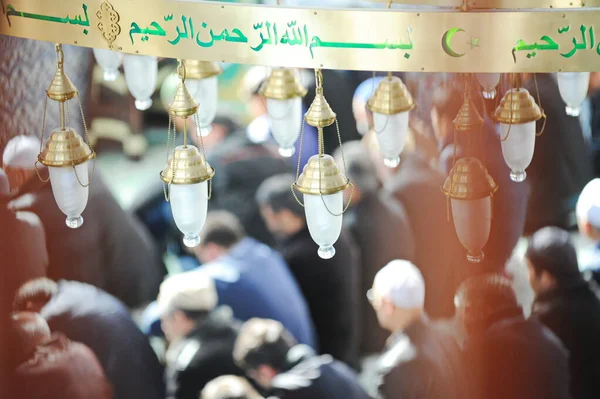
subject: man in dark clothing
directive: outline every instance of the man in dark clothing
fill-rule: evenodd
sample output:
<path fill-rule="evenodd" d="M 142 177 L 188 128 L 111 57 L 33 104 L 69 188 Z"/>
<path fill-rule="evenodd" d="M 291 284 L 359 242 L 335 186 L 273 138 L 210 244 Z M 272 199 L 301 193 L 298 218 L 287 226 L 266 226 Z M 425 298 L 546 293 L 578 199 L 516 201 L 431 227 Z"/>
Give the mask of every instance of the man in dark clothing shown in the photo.
<path fill-rule="evenodd" d="M 359 256 L 355 251 L 356 247 L 350 234 L 343 230 L 336 244 L 336 256 L 328 260 L 321 259 L 307 227 L 303 208 L 295 199 L 290 187 L 294 179 L 292 175 L 285 174 L 271 177 L 262 184 L 257 193 L 257 201 L 260 206 L 261 213 L 269 229 L 279 239 L 279 249 L 295 277 L 307 301 L 317 334 L 320 353 L 331 355 L 335 358 L 354 366 L 356 364 L 360 323 L 359 314 L 356 310 L 358 305 L 359 269 Z"/>
<path fill-rule="evenodd" d="M 403 260 L 394 260 L 381 269 L 375 277 L 372 289 L 366 293 L 371 302 L 381 326 L 393 333 L 388 343 L 388 347 L 378 360 L 378 373 L 381 378 L 379 391 L 383 399 L 412 398 L 458 399 L 464 397 L 461 393 L 463 379 L 462 370 L 459 363 L 460 353 L 454 338 L 436 329 L 430 324 L 424 311 L 425 285 L 421 273 L 411 262 Z"/>
<path fill-rule="evenodd" d="M 303 399 L 307 398 L 340 399 L 365 399 L 369 398 L 358 383 L 356 374 L 344 364 L 335 360 L 329 355 L 316 356 L 310 348 L 298 344 L 279 322 L 265 319 L 251 319 L 242 325 L 234 350 L 234 357 L 237 364 L 245 370 L 246 374 L 270 393 L 280 399 Z"/>
<path fill-rule="evenodd" d="M 600 390 L 600 343 L 598 338 L 600 334 L 600 301 L 596 284 L 586 282 L 580 274 L 575 250 L 570 240 L 569 233 L 556 227 L 547 227 L 532 235 L 526 254 L 530 283 L 536 295 L 532 313 L 536 317 L 558 336 L 570 352 L 571 392 L 573 399 L 589 399 L 598 397 Z"/>
<path fill-rule="evenodd" d="M 240 375 L 242 371 L 235 366 L 232 353 L 239 326 L 232 316 L 231 310 L 226 307 L 216 308 L 218 301 L 217 292 L 213 280 L 206 275 L 190 279 L 184 273 L 170 277 L 161 285 L 158 302 L 161 312 L 161 321 L 163 330 L 170 345 L 166 355 L 167 371 L 166 369 L 167 399 L 198 399 L 204 386 L 216 377 L 229 374 Z"/>
<path fill-rule="evenodd" d="M 536 320 L 524 318 L 509 280 L 499 275 L 488 274 L 468 279 L 459 289 L 456 299 L 458 319 L 467 335 L 463 348 L 463 364 L 468 381 L 468 397 L 475 399 L 530 399 L 534 398 L 555 399 L 569 399 L 569 381 L 567 352 L 553 333 Z"/>
<path fill-rule="evenodd" d="M 45 278 L 30 281 L 21 287 L 15 297 L 14 308 L 19 311 L 27 310 L 40 313 L 47 321 L 53 332 L 62 332 L 70 339 L 87 345 L 96 355 L 114 389 L 115 399 L 155 399 L 164 398 L 163 370 L 154 352 L 146 338 L 137 327 L 124 305 L 111 295 L 95 287 L 84 283 L 62 280 L 57 283 Z"/>
<path fill-rule="evenodd" d="M 365 292 L 369 289 L 378 270 L 389 262 L 395 259 L 413 260 L 414 252 L 414 244 L 411 229 L 408 222 L 408 217 L 402 205 L 392 197 L 384 195 L 381 191 L 375 166 L 371 160 L 365 156 L 365 147 L 358 141 L 351 141 L 343 144 L 334 154 L 337 164 L 342 165 L 343 160 L 341 155 L 343 151 L 349 178 L 355 184 L 350 208 L 344 215 L 344 224 L 352 234 L 361 251 L 361 285 L 360 292 Z M 363 328 L 361 343 L 361 354 L 381 353 L 389 334 L 379 326 L 377 319 L 367 299 L 360 295 L 362 299 L 361 303 Z"/>

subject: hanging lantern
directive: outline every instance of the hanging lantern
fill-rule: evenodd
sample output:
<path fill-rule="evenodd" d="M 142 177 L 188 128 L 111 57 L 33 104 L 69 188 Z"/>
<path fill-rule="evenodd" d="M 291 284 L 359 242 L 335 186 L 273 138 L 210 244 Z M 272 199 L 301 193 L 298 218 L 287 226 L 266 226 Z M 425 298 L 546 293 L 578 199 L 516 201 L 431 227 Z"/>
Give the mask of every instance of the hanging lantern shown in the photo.
<path fill-rule="evenodd" d="M 110 50 L 100 49 L 93 49 L 94 56 L 97 62 L 103 70 L 103 77 L 104 81 L 115 81 L 119 75 L 119 68 L 123 61 L 123 56 L 121 53 Z"/>
<path fill-rule="evenodd" d="M 276 68 L 271 73 L 261 87 L 259 93 L 266 98 L 267 111 L 272 133 L 275 140 L 279 146 L 279 154 L 285 157 L 291 157 L 295 152 L 295 144 L 300 134 L 302 122 L 302 97 L 306 95 L 307 91 L 298 80 L 293 70 L 288 68 Z"/>
<path fill-rule="evenodd" d="M 87 144 L 71 127 L 68 101 L 77 97 L 86 135 L 87 137 L 87 128 L 80 99 L 77 90 L 64 71 L 64 55 L 61 44 L 56 44 L 57 58 L 57 69 L 54 77 L 49 87 L 46 91 L 47 97 L 45 101 L 41 140 L 41 151 L 37 158 L 39 162 L 48 167 L 53 194 L 59 208 L 67 216 L 66 221 L 67 226 L 71 228 L 78 228 L 84 223 L 81 215 L 87 205 L 90 180 L 88 173 L 88 161 L 95 157 L 95 153 L 89 144 L 89 136 Z M 45 129 L 45 117 L 48 98 L 58 102 L 60 115 L 60 128 L 54 129 L 44 144 Z"/>
<path fill-rule="evenodd" d="M 137 109 L 143 111 L 148 109 L 152 106 L 152 101 L 151 97 L 156 87 L 158 70 L 158 62 L 157 57 L 141 55 L 132 55 L 128 54 L 124 56 L 124 70 L 126 82 L 130 92 L 135 98 L 135 105 Z"/>
<path fill-rule="evenodd" d="M 477 158 L 468 157 L 457 160 L 444 183 L 442 190 L 447 197 L 451 204 L 452 214 L 456 232 L 460 242 L 467 250 L 467 260 L 474 263 L 481 262 L 484 257 L 483 248 L 486 244 L 490 234 L 492 214 L 492 196 L 498 187 L 483 165 Z"/>
<path fill-rule="evenodd" d="M 351 185 L 346 174 L 342 175 L 333 158 L 329 155 L 324 153 L 323 142 L 323 128 L 336 123 L 339 138 L 339 129 L 337 122 L 336 115 L 327 102 L 323 94 L 322 77 L 321 71 L 317 69 L 315 73 L 317 88 L 315 98 L 309 109 L 305 115 L 305 119 L 308 124 L 318 129 L 319 154 L 312 156 L 304 167 L 302 174 L 298 176 L 292 186 L 292 191 L 296 189 L 303 194 L 305 211 L 308 229 L 314 241 L 319 245 L 318 254 L 322 259 L 330 259 L 336 254 L 333 246 L 340 236 L 342 227 L 342 216 L 351 201 L 352 193 L 345 209 L 343 202 L 343 191 Z M 298 171 L 300 165 L 301 153 L 298 158 Z"/>
<path fill-rule="evenodd" d="M 480 85 L 482 89 L 482 94 L 485 99 L 494 99 L 496 96 L 496 87 L 498 86 L 500 79 L 500 73 L 476 73 L 476 78 Z"/>
<path fill-rule="evenodd" d="M 380 149 L 384 157 L 384 164 L 392 168 L 398 166 L 400 162 L 400 155 L 404 147 L 408 131 L 409 115 L 409 111 L 413 109 L 415 104 L 411 95 L 406 87 L 400 78 L 393 76 L 389 73 L 387 79 L 382 79 L 374 93 L 366 104 L 373 113 L 373 118 L 374 129 L 377 134 Z"/>
<path fill-rule="evenodd" d="M 510 89 L 506 94 L 505 94 L 500 103 L 493 116 L 494 121 L 499 123 L 500 129 L 502 153 L 506 163 L 511 169 L 510 176 L 511 180 L 517 182 L 523 182 L 526 178 L 526 174 L 525 170 L 531 162 L 533 157 L 534 151 L 536 131 L 536 121 L 543 116 L 543 112 L 526 89 L 522 88 Z"/>
<path fill-rule="evenodd" d="M 462 105 L 457 115 L 453 121 L 453 125 L 455 130 L 459 132 L 470 132 L 481 129 L 483 125 L 484 121 L 477 110 L 476 106 L 473 103 L 468 91 L 466 91 L 464 100 Z"/>
<path fill-rule="evenodd" d="M 201 122 L 198 128 L 202 136 L 206 136 L 211 133 L 212 123 L 217 113 L 218 99 L 218 75 L 222 73 L 222 69 L 218 63 L 205 61 L 191 60 L 185 60 L 187 80 L 186 78 L 186 85 L 195 100 L 200 106 L 198 110 L 198 120 Z"/>
<path fill-rule="evenodd" d="M 557 75 L 557 79 L 560 95 L 566 105 L 566 114 L 574 117 L 578 117 L 580 113 L 580 107 L 587 96 L 590 78 L 590 72 L 559 72 Z"/>
<path fill-rule="evenodd" d="M 184 145 L 175 147 L 160 175 L 163 182 L 169 186 L 164 189 L 165 199 L 170 202 L 173 215 L 177 227 L 184 235 L 183 241 L 186 246 L 191 247 L 197 246 L 200 242 L 199 233 L 205 224 L 210 196 L 210 180 L 214 175 L 214 171 L 206 161 L 205 154 L 200 152 L 197 147 L 187 144 L 187 117 L 195 117 L 197 126 L 199 126 L 197 111 L 199 107 L 185 85 L 186 77 L 184 61 L 180 61 L 179 67 L 181 82 L 178 87 L 176 94 L 168 109 L 169 114 L 168 139 L 168 144 L 171 139 L 175 144 L 175 137 L 174 118 L 183 118 Z M 197 135 L 203 149 L 202 137 Z M 171 138 L 171 125 L 173 125 L 173 137 Z"/>

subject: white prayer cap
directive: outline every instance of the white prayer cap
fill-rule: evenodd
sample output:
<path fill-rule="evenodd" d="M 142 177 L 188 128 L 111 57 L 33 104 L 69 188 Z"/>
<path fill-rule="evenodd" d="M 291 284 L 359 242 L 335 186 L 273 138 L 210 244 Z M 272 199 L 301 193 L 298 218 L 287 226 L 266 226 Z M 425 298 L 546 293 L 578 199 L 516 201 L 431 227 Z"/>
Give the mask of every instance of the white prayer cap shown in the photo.
<path fill-rule="evenodd" d="M 0 168 L 0 197 L 9 195 L 10 193 L 10 187 L 7 175 L 6 174 L 3 169 Z"/>
<path fill-rule="evenodd" d="M 3 154 L 3 167 L 7 166 L 14 169 L 25 169 L 27 170 L 35 168 L 35 163 L 38 158 L 40 147 L 40 143 L 39 139 L 29 136 L 20 135 L 15 137 L 8 141 Z"/>
<path fill-rule="evenodd" d="M 577 218 L 583 221 L 587 221 L 595 228 L 600 229 L 600 178 L 596 178 L 592 180 L 585 186 L 580 195 L 577 203 L 576 210 Z"/>
<path fill-rule="evenodd" d="M 157 302 L 161 315 L 177 309 L 191 311 L 212 311 L 217 305 L 218 301 L 218 297 L 215 284 L 212 278 L 206 273 L 195 271 L 178 274 L 167 278 L 161 285 Z"/>
<path fill-rule="evenodd" d="M 373 285 L 374 289 L 379 295 L 389 298 L 396 307 L 408 309 L 413 308 L 420 308 L 424 306 L 425 292 L 425 284 L 421 273 L 415 265 L 409 261 L 405 260 L 393 260 L 385 266 L 376 274 Z"/>

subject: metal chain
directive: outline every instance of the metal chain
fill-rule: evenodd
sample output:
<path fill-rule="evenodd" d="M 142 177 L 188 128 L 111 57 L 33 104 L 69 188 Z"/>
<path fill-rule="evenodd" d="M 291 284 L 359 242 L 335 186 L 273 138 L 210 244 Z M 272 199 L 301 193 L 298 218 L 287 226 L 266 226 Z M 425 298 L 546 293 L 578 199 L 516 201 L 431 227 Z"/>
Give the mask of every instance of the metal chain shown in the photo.
<path fill-rule="evenodd" d="M 536 136 L 541 136 L 543 133 L 545 129 L 547 121 L 547 117 L 542 106 L 541 101 L 539 89 L 537 80 L 537 76 L 534 72 L 534 79 L 535 87 L 537 94 L 538 105 L 539 105 L 542 115 L 542 117 L 544 120 L 542 127 L 539 133 L 536 132 Z"/>
<path fill-rule="evenodd" d="M 48 98 L 46 95 L 45 98 L 43 110 L 42 131 L 40 141 L 40 147 L 39 154 L 41 154 L 42 153 L 45 134 L 46 124 L 46 115 Z M 46 180 L 42 178 L 39 171 L 38 166 L 39 161 L 37 159 L 34 163 L 34 167 L 36 171 L 36 173 L 39 179 L 43 182 L 47 182 L 51 179 L 50 178 L 49 176 Z"/>
<path fill-rule="evenodd" d="M 206 153 L 202 135 L 200 134 L 198 128 L 197 130 L 197 137 L 199 141 L 201 149 L 202 156 L 206 164 L 208 165 L 206 158 Z M 212 177 L 208 179 L 208 200 L 210 200 L 212 196 Z M 197 125 L 198 127 L 199 125 L 199 118 L 198 113 L 194 114 L 194 118 Z"/>
<path fill-rule="evenodd" d="M 303 117 L 302 121 L 302 125 L 300 138 L 299 149 L 298 160 L 297 164 L 296 177 L 294 183 L 292 184 L 290 188 L 293 195 L 298 204 L 304 207 L 304 205 L 299 199 L 294 189 L 296 185 L 299 178 L 300 172 L 300 167 L 302 156 L 304 133 L 305 120 Z"/>
<path fill-rule="evenodd" d="M 166 160 L 166 164 L 168 164 L 169 160 L 169 151 L 171 131 L 171 127 L 172 117 L 171 113 L 169 113 L 168 127 L 167 142 L 167 147 L 166 145 L 167 151 Z M 166 202 L 169 202 L 169 198 L 167 190 L 166 184 L 163 179 L 162 183 L 163 187 L 163 192 Z M 169 184 L 169 192 L 170 190 L 170 182 Z"/>
<path fill-rule="evenodd" d="M 71 161 L 71 165 L 75 174 L 76 178 L 78 182 L 81 187 L 89 187 L 91 183 L 91 177 L 88 178 L 88 180 L 87 184 L 83 184 L 78 174 L 74 160 L 73 154 L 71 146 L 69 146 L 69 150 Z M 69 129 L 71 129 L 71 126 L 70 121 L 71 121 L 69 108 L 68 103 L 66 100 L 64 104 L 67 118 L 67 124 Z M 93 163 L 92 176 L 92 178 L 95 171 L 95 161 Z M 87 128 L 85 128 L 86 134 L 87 136 Z"/>
<path fill-rule="evenodd" d="M 509 119 L 510 119 L 509 123 L 509 127 L 507 131 L 506 135 L 504 138 L 500 137 L 500 141 L 505 142 L 508 138 L 512 127 L 513 121 L 513 95 L 511 95 L 510 98 L 510 110 Z M 511 84 L 511 88 L 508 90 L 514 90 L 516 85 L 514 75 L 513 73 L 513 80 Z"/>

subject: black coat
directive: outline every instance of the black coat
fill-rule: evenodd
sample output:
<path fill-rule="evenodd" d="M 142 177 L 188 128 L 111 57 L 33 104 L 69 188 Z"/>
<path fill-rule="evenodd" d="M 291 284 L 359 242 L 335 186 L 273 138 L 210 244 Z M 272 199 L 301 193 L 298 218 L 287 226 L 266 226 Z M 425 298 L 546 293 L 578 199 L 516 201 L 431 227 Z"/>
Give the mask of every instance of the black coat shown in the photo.
<path fill-rule="evenodd" d="M 414 241 L 406 212 L 403 206 L 393 197 L 378 193 L 361 198 L 360 202 L 350 209 L 344 216 L 344 223 L 351 232 L 361 251 L 361 287 L 360 292 L 365 293 L 372 285 L 376 273 L 389 262 L 396 259 L 404 259 L 414 261 Z M 362 319 L 363 331 L 362 329 L 361 353 L 378 353 L 382 351 L 389 333 L 380 327 L 375 313 L 365 295 L 358 295 L 361 301 Z"/>
<path fill-rule="evenodd" d="M 581 280 L 568 284 L 564 284 L 561 288 L 537 297 L 533 306 L 533 314 L 559 337 L 570 353 L 571 391 L 573 399 L 580 399 L 597 398 L 600 393 L 600 303 L 594 282 L 591 287 L 587 282 Z"/>
<path fill-rule="evenodd" d="M 494 323 L 480 336 L 468 339 L 463 349 L 464 359 L 463 363 L 468 379 L 469 399 L 569 399 L 569 381 L 567 352 L 554 334 L 536 320 L 525 320 L 521 314 L 514 312 Z"/>
<path fill-rule="evenodd" d="M 167 399 L 198 399 L 202 390 L 207 383 L 216 378 L 223 375 L 243 375 L 242 371 L 235 365 L 233 357 L 233 350 L 239 326 L 232 318 L 229 310 L 220 308 L 211 313 L 205 320 L 200 322 L 197 328 L 182 340 L 174 344 L 175 346 L 167 351 L 167 368 L 166 373 Z"/>
<path fill-rule="evenodd" d="M 282 241 L 280 249 L 285 260 L 294 275 L 307 302 L 316 329 L 320 353 L 331 355 L 335 358 L 352 365 L 356 364 L 360 321 L 360 314 L 356 310 L 358 306 L 359 265 L 360 259 L 350 233 L 343 229 L 338 241 L 334 245 L 337 254 L 331 259 L 325 260 L 320 258 L 317 253 L 318 247 L 313 241 L 307 228 L 305 228 L 294 235 Z"/>

